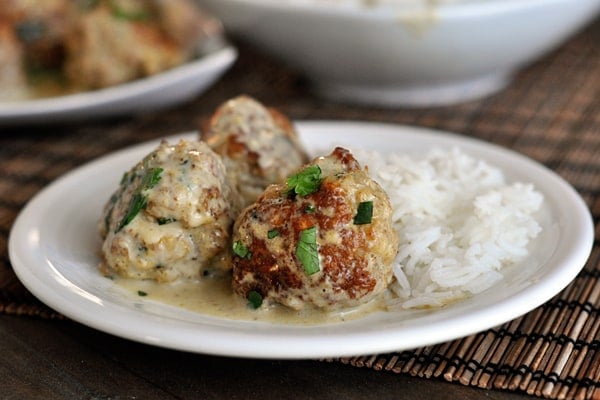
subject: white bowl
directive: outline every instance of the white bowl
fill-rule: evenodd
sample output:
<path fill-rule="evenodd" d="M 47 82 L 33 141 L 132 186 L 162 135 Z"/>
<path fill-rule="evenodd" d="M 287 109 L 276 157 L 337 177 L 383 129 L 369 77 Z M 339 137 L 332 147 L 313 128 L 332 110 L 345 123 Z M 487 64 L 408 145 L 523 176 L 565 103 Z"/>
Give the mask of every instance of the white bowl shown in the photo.
<path fill-rule="evenodd" d="M 557 47 L 595 17 L 600 10 L 600 0 L 463 0 L 448 2 L 424 0 L 196 0 L 221 19 L 229 33 L 265 49 L 303 72 L 311 82 L 318 93 L 333 99 L 373 105 L 402 106 L 444 105 L 483 97 L 504 88 L 517 70 Z"/>

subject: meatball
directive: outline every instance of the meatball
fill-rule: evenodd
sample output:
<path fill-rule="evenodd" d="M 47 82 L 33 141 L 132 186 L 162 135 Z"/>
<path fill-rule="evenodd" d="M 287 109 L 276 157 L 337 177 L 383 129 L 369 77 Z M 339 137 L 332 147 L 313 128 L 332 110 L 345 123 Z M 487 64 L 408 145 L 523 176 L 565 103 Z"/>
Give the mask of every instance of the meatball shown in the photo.
<path fill-rule="evenodd" d="M 83 13 L 73 22 L 73 26 L 65 42 L 67 51 L 65 69 L 67 76 L 72 83 L 82 88 L 100 88 L 118 84 L 154 74 L 181 64 L 193 56 L 189 48 L 184 48 L 162 28 L 160 14 L 152 1 L 135 1 L 116 0 L 102 2 Z"/>
<path fill-rule="evenodd" d="M 218 274 L 231 269 L 229 243 L 231 227 L 240 208 L 241 198 L 227 183 L 225 168 L 220 158 L 204 142 L 189 142 L 183 140 L 174 145 L 164 142 L 123 176 L 120 186 L 106 205 L 100 231 L 103 238 L 102 253 L 104 262 L 101 268 L 105 274 L 115 273 L 126 278 L 151 279 L 161 282 L 173 281 L 177 279 L 193 279 L 213 273 Z"/>
<path fill-rule="evenodd" d="M 369 301 L 386 289 L 392 278 L 392 263 L 397 253 L 398 238 L 392 226 L 392 208 L 387 194 L 359 165 L 350 152 L 342 148 L 337 148 L 328 156 L 315 159 L 309 166 L 287 179 L 286 183 L 269 186 L 256 203 L 246 208 L 237 219 L 233 231 L 233 290 L 245 298 L 262 299 L 262 304 L 270 305 L 278 303 L 293 309 L 314 308 L 328 311 L 356 306 Z"/>
<path fill-rule="evenodd" d="M 291 122 L 283 115 L 274 109 L 268 109 L 257 101 L 247 96 L 240 96 L 226 102 L 220 106 L 212 116 L 202 134 L 202 138 L 218 153 L 223 156 L 232 182 L 236 182 L 236 186 L 245 199 L 247 204 L 253 203 L 269 184 L 282 182 L 286 177 L 308 161 L 308 157 L 300 143 Z"/>
<path fill-rule="evenodd" d="M 14 32 L 21 48 L 24 67 L 30 78 L 38 78 L 39 72 L 53 72 L 56 82 L 68 85 L 69 91 L 96 89 L 118 84 L 155 74 L 178 65 L 223 45 L 223 30 L 218 20 L 201 11 L 193 0 L 46 0 L 42 1 L 26 0 L 2 0 L 0 7 L 0 26 L 8 24 Z M 6 39 L 4 33 L 1 38 Z"/>

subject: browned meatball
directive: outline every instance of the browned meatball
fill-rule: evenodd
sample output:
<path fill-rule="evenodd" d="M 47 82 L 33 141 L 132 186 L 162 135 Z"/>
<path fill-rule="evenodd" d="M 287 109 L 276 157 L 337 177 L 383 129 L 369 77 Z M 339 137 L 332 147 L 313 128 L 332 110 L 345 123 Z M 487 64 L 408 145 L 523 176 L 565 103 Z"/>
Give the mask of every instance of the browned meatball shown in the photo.
<path fill-rule="evenodd" d="M 236 220 L 233 236 L 233 288 L 236 293 L 246 298 L 259 296 L 268 305 L 277 303 L 296 309 L 313 307 L 330 310 L 356 306 L 368 301 L 386 289 L 392 278 L 392 263 L 397 251 L 398 239 L 391 222 L 392 211 L 389 198 L 379 185 L 368 176 L 348 150 L 336 148 L 331 155 L 315 159 L 312 164 L 290 178 L 283 184 L 269 186 L 256 203 L 246 208 Z"/>
<path fill-rule="evenodd" d="M 238 191 L 244 196 L 247 204 L 253 203 L 269 184 L 282 182 L 286 177 L 308 161 L 308 156 L 299 142 L 295 131 L 291 123 L 284 115 L 273 109 L 267 108 L 257 101 L 247 96 L 240 96 L 224 103 L 216 110 L 202 133 L 202 137 L 216 152 L 224 157 L 230 180 L 236 183 Z"/>

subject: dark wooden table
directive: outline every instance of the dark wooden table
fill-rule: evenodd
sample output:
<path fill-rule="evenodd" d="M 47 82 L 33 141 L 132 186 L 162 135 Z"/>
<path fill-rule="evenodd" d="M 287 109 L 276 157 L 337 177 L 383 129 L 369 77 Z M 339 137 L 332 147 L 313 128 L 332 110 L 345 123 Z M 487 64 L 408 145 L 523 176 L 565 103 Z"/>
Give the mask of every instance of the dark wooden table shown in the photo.
<path fill-rule="evenodd" d="M 5 399 L 181 399 L 341 399 L 476 399 L 485 398 L 502 400 L 532 398 L 528 396 L 508 392 L 484 390 L 438 380 L 423 379 L 383 372 L 341 364 L 316 361 L 279 361 L 225 358 L 183 353 L 139 344 L 114 337 L 71 322 L 38 320 L 24 317 L 0 316 L 0 398 Z"/>
<path fill-rule="evenodd" d="M 14 219 L 27 200 L 56 177 L 96 157 L 137 142 L 194 129 L 224 100 L 245 92 L 297 119 L 369 120 L 422 126 L 457 132 L 512 148 L 550 167 L 574 185 L 591 208 L 599 233 L 600 197 L 600 77 L 600 25 L 598 21 L 555 52 L 518 74 L 507 90 L 489 98 L 455 106 L 426 109 L 391 109 L 350 106 L 324 101 L 313 96 L 299 73 L 245 43 L 239 42 L 240 60 L 215 86 L 192 102 L 158 112 L 113 119 L 44 126 L 0 127 L 0 399 L 250 399 L 273 398 L 352 399 L 525 399 L 533 396 L 599 398 L 598 382 L 600 369 L 594 370 L 593 363 L 600 362 L 597 329 L 600 305 L 597 293 L 600 259 L 598 242 L 584 273 L 574 285 L 590 285 L 587 298 L 582 299 L 592 331 L 592 339 L 573 338 L 573 351 L 580 351 L 578 359 L 566 358 L 566 365 L 573 369 L 558 373 L 538 359 L 526 365 L 472 364 L 475 355 L 463 354 L 462 359 L 433 357 L 443 351 L 436 347 L 412 353 L 428 355 L 429 359 L 471 367 L 471 372 L 488 369 L 497 378 L 508 366 L 529 375 L 530 385 L 503 384 L 497 379 L 482 383 L 446 369 L 437 374 L 411 368 L 395 373 L 348 360 L 313 360 L 297 361 L 237 359 L 185 353 L 148 346 L 111 336 L 66 319 L 36 301 L 20 284 L 12 272 L 5 245 Z M 541 343 L 549 352 L 570 340 L 572 332 L 560 325 L 555 332 L 523 338 L 528 343 Z M 539 310 L 560 309 L 575 311 L 577 304 L 558 297 Z M 519 339 L 509 326 L 490 331 L 497 335 Z M 592 360 L 583 377 L 578 377 L 576 368 L 585 368 L 587 358 Z M 540 388 L 546 378 L 555 386 L 545 392 Z"/>

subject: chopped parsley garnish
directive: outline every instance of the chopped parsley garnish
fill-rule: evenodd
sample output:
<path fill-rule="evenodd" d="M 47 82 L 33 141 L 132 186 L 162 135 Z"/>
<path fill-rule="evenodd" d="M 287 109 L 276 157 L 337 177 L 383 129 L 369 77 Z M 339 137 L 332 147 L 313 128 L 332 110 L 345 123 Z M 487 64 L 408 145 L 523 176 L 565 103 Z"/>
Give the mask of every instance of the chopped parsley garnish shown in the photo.
<path fill-rule="evenodd" d="M 319 189 L 321 182 L 321 168 L 317 165 L 312 165 L 287 178 L 286 183 L 287 187 L 286 194 L 297 194 L 303 197 L 315 192 Z"/>
<path fill-rule="evenodd" d="M 160 168 L 153 168 L 149 170 L 148 171 L 144 176 L 142 182 L 142 189 L 150 189 L 157 185 L 161 178 L 161 175 L 163 171 L 163 168 L 158 167 Z"/>
<path fill-rule="evenodd" d="M 263 299 L 262 295 L 256 291 L 252 290 L 253 291 L 248 292 L 247 298 L 249 306 L 254 309 L 257 309 L 262 305 Z"/>
<path fill-rule="evenodd" d="M 128 173 L 130 172 L 125 172 L 122 177 L 120 183 L 120 185 L 123 185 L 129 182 L 131 177 L 133 174 Z"/>
<path fill-rule="evenodd" d="M 130 223 L 137 215 L 140 211 L 146 208 L 147 204 L 147 197 L 137 192 L 133 197 L 131 202 L 130 202 L 128 210 L 118 227 L 116 231 L 117 233 L 124 227 Z"/>
<path fill-rule="evenodd" d="M 174 218 L 164 218 L 160 217 L 156 219 L 158 220 L 157 221 L 158 225 L 163 225 L 171 223 L 176 221 L 176 219 Z"/>
<path fill-rule="evenodd" d="M 243 244 L 239 239 L 238 241 L 234 242 L 232 247 L 235 254 L 242 258 L 250 258 L 251 254 L 249 248 Z"/>
<path fill-rule="evenodd" d="M 137 292 L 138 296 L 143 297 L 147 296 L 147 293 L 145 291 L 139 290 Z"/>
<path fill-rule="evenodd" d="M 152 15 L 146 10 L 142 7 L 134 7 L 132 6 L 126 7 L 117 0 L 113 0 L 109 2 L 112 14 L 115 18 L 123 20 L 132 21 L 146 21 L 150 19 Z"/>
<path fill-rule="evenodd" d="M 272 239 L 278 236 L 279 236 L 280 233 L 278 229 L 272 229 L 267 232 L 267 237 L 268 239 Z"/>
<path fill-rule="evenodd" d="M 303 267 L 307 275 L 311 275 L 319 271 L 320 271 L 319 258 L 317 242 L 317 231 L 315 226 L 302 231 L 299 240 L 296 251 L 296 255 Z"/>
<path fill-rule="evenodd" d="M 135 218 L 140 211 L 146 208 L 148 199 L 146 192 L 156 186 L 160 180 L 164 168 L 157 168 L 148 169 L 146 173 L 142 178 L 141 184 L 137 192 L 133 195 L 126 213 L 116 230 L 118 232 Z"/>
<path fill-rule="evenodd" d="M 310 204 L 305 207 L 305 212 L 308 213 L 314 213 L 316 211 L 316 207 L 313 205 Z"/>
<path fill-rule="evenodd" d="M 373 207 L 373 201 L 367 201 L 359 203 L 357 211 L 353 221 L 355 225 L 368 224 L 372 223 Z"/>

